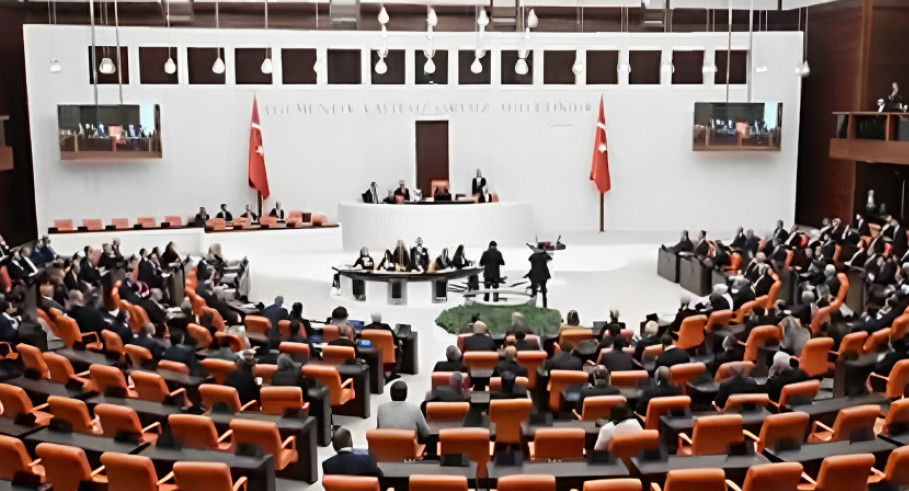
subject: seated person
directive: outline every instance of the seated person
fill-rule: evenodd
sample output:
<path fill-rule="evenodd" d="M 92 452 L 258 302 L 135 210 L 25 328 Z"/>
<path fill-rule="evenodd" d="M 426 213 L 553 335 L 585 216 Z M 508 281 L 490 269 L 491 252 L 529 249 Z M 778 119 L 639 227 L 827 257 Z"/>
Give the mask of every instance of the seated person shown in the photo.
<path fill-rule="evenodd" d="M 452 196 L 447 186 L 438 186 L 435 190 L 434 196 L 433 197 L 435 201 L 451 201 Z"/>
<path fill-rule="evenodd" d="M 517 311 L 513 311 L 511 317 L 511 326 L 506 334 L 514 334 L 520 331 L 526 334 L 532 334 L 532 332 L 526 324 L 523 314 Z M 569 316 L 571 314 L 569 311 Z"/>
<path fill-rule="evenodd" d="M 570 343 L 566 341 L 559 344 L 560 352 L 545 360 L 542 365 L 543 370 L 548 371 L 555 369 L 566 370 L 583 370 L 583 360 L 573 354 L 574 346 Z"/>
<path fill-rule="evenodd" d="M 345 322 L 343 325 L 338 326 L 338 338 L 328 343 L 329 345 L 336 346 L 342 346 L 353 347 L 358 355 L 359 353 L 356 341 L 356 332 L 354 328 L 351 324 Z"/>
<path fill-rule="evenodd" d="M 19 320 L 14 316 L 15 310 L 12 304 L 4 298 L 0 297 L 0 341 L 13 344 L 16 340 L 17 334 L 17 330 L 19 326 Z"/>
<path fill-rule="evenodd" d="M 411 199 L 410 191 L 407 188 L 404 180 L 399 180 L 399 186 L 394 192 L 395 203 L 400 200 L 404 200 L 401 202 L 409 202 Z"/>
<path fill-rule="evenodd" d="M 430 432 L 423 414 L 417 405 L 410 403 L 406 401 L 408 388 L 405 382 L 398 380 L 393 383 L 390 388 L 391 401 L 378 405 L 377 428 L 388 428 L 410 430 L 415 431 L 419 442 L 424 442 L 429 438 Z"/>
<path fill-rule="evenodd" d="M 231 212 L 227 208 L 226 204 L 222 203 L 220 206 L 220 209 L 216 216 L 216 218 L 224 219 L 225 221 L 230 222 L 233 220 L 233 216 Z"/>
<path fill-rule="evenodd" d="M 256 363 L 255 354 L 254 350 L 243 350 L 242 355 L 236 361 L 236 367 L 228 376 L 225 380 L 224 385 L 230 386 L 236 388 L 240 399 L 241 403 L 245 404 L 251 401 L 258 401 L 260 393 L 259 386 L 256 382 L 253 370 Z"/>
<path fill-rule="evenodd" d="M 642 338 L 635 344 L 635 352 L 633 358 L 638 361 L 642 361 L 644 349 L 649 346 L 660 344 L 659 329 L 658 321 L 650 320 L 644 324 L 642 331 Z"/>
<path fill-rule="evenodd" d="M 515 347 L 518 351 L 531 350 L 537 350 L 541 349 L 536 339 L 527 337 L 528 335 L 523 331 L 517 331 L 514 333 L 515 339 Z"/>
<path fill-rule="evenodd" d="M 252 210 L 251 206 L 247 204 L 245 207 L 245 210 L 241 217 L 248 219 L 253 222 L 256 222 L 258 219 L 258 215 Z"/>
<path fill-rule="evenodd" d="M 668 247 L 664 245 L 660 246 L 664 249 L 677 254 L 681 252 L 692 252 L 694 248 L 694 245 L 690 239 L 688 230 L 683 230 L 681 233 L 681 237 L 679 242 L 672 246 Z"/>
<path fill-rule="evenodd" d="M 780 394 L 783 386 L 792 383 L 804 381 L 809 379 L 808 375 L 797 366 L 797 362 L 784 352 L 780 351 L 774 355 L 772 365 L 769 370 L 766 386 L 767 393 L 772 401 L 779 402 Z M 796 364 L 795 368 L 792 363 Z"/>
<path fill-rule="evenodd" d="M 277 359 L 277 369 L 273 375 L 271 381 L 271 386 L 292 386 L 301 387 L 305 395 L 306 390 L 304 381 L 301 370 L 302 364 L 295 362 L 290 354 L 286 353 L 281 353 Z"/>
<path fill-rule="evenodd" d="M 610 372 L 605 366 L 595 366 L 590 373 L 590 381 L 581 387 L 579 394 L 578 409 L 583 408 L 583 400 L 587 397 L 606 395 L 615 395 L 621 392 L 615 387 L 610 385 Z"/>
<path fill-rule="evenodd" d="M 470 266 L 471 262 L 466 258 L 463 245 L 459 245 L 456 249 L 455 254 L 452 260 L 452 265 L 457 269 L 463 269 Z"/>
<path fill-rule="evenodd" d="M 488 333 L 487 325 L 481 321 L 476 321 L 473 325 L 473 334 L 465 338 L 463 344 L 465 352 L 470 351 L 496 351 L 496 343 Z"/>
<path fill-rule="evenodd" d="M 603 366 L 610 371 L 619 371 L 632 370 L 636 368 L 633 361 L 632 357 L 623 351 L 624 343 L 623 338 L 617 337 L 613 342 L 612 349 L 602 354 L 600 361 Z"/>
<path fill-rule="evenodd" d="M 597 439 L 594 446 L 594 451 L 603 451 L 607 450 L 609 442 L 614 435 L 639 432 L 644 430 L 635 414 L 627 404 L 619 404 L 611 408 L 608 420 L 602 419 L 595 422 L 600 428 Z"/>
<path fill-rule="evenodd" d="M 504 372 L 508 371 L 519 377 L 527 377 L 527 368 L 519 365 L 517 362 L 517 349 L 513 346 L 505 347 L 504 354 L 504 358 L 494 367 L 493 376 L 502 377 Z"/>
<path fill-rule="evenodd" d="M 668 367 L 664 366 L 660 366 L 655 371 L 651 385 L 644 389 L 642 395 L 638 400 L 635 407 L 635 412 L 642 415 L 646 414 L 647 408 L 651 399 L 658 397 L 681 395 L 681 390 L 677 387 L 670 384 L 669 379 L 670 371 Z"/>
<path fill-rule="evenodd" d="M 425 415 L 425 404 L 429 402 L 462 402 L 470 399 L 471 391 L 471 381 L 468 374 L 461 372 L 453 372 L 450 377 L 448 386 L 437 386 L 428 393 L 424 402 L 421 406 L 421 410 Z"/>
<path fill-rule="evenodd" d="M 374 270 L 376 266 L 374 261 L 369 254 L 368 248 L 362 247 L 360 251 L 360 254 L 356 261 L 354 262 L 353 267 L 365 270 Z"/>
<path fill-rule="evenodd" d="M 155 361 L 160 360 L 164 353 L 170 345 L 169 342 L 154 338 L 155 328 L 151 323 L 147 323 L 141 328 L 139 333 L 132 342 L 137 345 L 148 349 Z"/>
<path fill-rule="evenodd" d="M 718 389 L 717 395 L 714 401 L 718 408 L 724 408 L 729 396 L 733 394 L 752 393 L 761 391 L 753 378 L 744 376 L 744 369 L 741 365 L 737 364 L 732 366 L 732 377 L 720 383 Z"/>
<path fill-rule="evenodd" d="M 357 475 L 382 477 L 382 473 L 374 456 L 366 450 L 354 448 L 351 434 L 345 427 L 337 427 L 334 431 L 332 437 L 332 445 L 336 454 L 322 462 L 323 475 Z"/>
<path fill-rule="evenodd" d="M 525 388 L 519 387 L 516 386 L 516 376 L 513 372 L 505 370 L 501 375 L 501 389 L 490 391 L 490 400 L 515 399 L 527 397 L 527 392 Z"/>
<path fill-rule="evenodd" d="M 193 220 L 192 225 L 196 227 L 205 227 L 206 223 L 210 218 L 209 214 L 207 212 L 205 206 L 199 208 L 199 212 L 195 216 Z"/>
<path fill-rule="evenodd" d="M 670 367 L 679 364 L 690 362 L 690 355 L 684 350 L 679 349 L 674 346 L 671 336 L 667 335 L 662 336 L 663 352 L 656 358 L 655 367 Z"/>
<path fill-rule="evenodd" d="M 269 216 L 277 218 L 281 220 L 285 219 L 285 212 L 281 205 L 281 201 L 277 201 L 274 208 L 270 211 Z"/>
<path fill-rule="evenodd" d="M 184 335 L 181 343 L 173 345 L 162 353 L 161 360 L 166 360 L 181 363 L 190 368 L 191 375 L 196 376 L 207 376 L 209 375 L 196 360 L 196 340 L 192 336 Z"/>
<path fill-rule="evenodd" d="M 467 371 L 467 370 L 461 359 L 461 353 L 457 346 L 453 345 L 449 345 L 446 349 L 446 361 L 438 361 L 433 368 L 433 372 L 448 372 Z"/>
<path fill-rule="evenodd" d="M 722 352 L 716 353 L 712 364 L 708 367 L 713 374 L 715 374 L 721 365 L 728 362 L 737 361 L 741 361 L 742 353 L 738 348 L 737 338 L 731 334 L 724 337 L 721 344 L 722 348 Z"/>

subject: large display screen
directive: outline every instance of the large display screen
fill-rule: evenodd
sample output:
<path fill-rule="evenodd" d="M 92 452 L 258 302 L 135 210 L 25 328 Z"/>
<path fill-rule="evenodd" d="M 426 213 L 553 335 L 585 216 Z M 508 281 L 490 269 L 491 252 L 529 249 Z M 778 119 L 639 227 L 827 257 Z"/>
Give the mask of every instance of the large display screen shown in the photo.
<path fill-rule="evenodd" d="M 779 151 L 781 143 L 781 131 L 782 103 L 722 103 L 696 102 L 694 110 L 693 141 L 693 151 Z"/>
<path fill-rule="evenodd" d="M 160 133 L 160 109 L 158 104 L 142 104 L 138 105 L 58 105 L 58 138 L 62 160 L 120 160 L 158 158 L 162 158 L 162 149 Z"/>

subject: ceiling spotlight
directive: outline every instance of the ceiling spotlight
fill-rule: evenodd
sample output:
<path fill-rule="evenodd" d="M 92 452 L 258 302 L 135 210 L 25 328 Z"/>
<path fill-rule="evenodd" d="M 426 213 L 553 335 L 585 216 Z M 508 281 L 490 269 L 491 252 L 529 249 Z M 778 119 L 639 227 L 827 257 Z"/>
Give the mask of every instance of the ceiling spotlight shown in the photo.
<path fill-rule="evenodd" d="M 221 74 L 225 73 L 226 68 L 225 64 L 219 53 L 217 58 L 214 62 L 212 66 L 212 72 L 216 74 Z"/>
<path fill-rule="evenodd" d="M 427 74 L 433 74 L 436 70 L 436 66 L 431 57 L 428 57 L 423 67 L 424 72 Z"/>
<path fill-rule="evenodd" d="M 109 57 L 104 57 L 101 61 L 98 69 L 100 73 L 108 75 L 112 74 L 116 72 L 116 67 L 111 58 Z"/>
<path fill-rule="evenodd" d="M 388 13 L 386 9 L 383 4 L 378 15 L 378 22 L 383 26 L 384 26 L 389 22 L 390 18 Z"/>
<path fill-rule="evenodd" d="M 526 23 L 527 27 L 531 28 L 535 28 L 538 26 L 539 20 L 535 12 L 535 9 L 531 9 L 527 17 Z"/>
<path fill-rule="evenodd" d="M 175 73 L 177 68 L 175 62 L 172 57 L 169 57 L 166 61 L 164 65 L 164 71 L 165 73 L 170 75 Z"/>
<path fill-rule="evenodd" d="M 796 69 L 796 74 L 802 77 L 806 77 L 810 75 L 810 67 L 808 62 L 806 58 Z"/>
<path fill-rule="evenodd" d="M 480 27 L 484 27 L 488 25 L 490 22 L 490 20 L 484 7 L 479 10 L 479 14 L 477 19 L 477 23 Z"/>
<path fill-rule="evenodd" d="M 703 74 L 707 74 L 716 73 L 718 70 L 717 66 L 711 61 L 705 58 L 704 64 L 703 64 L 702 68 L 702 72 Z"/>
<path fill-rule="evenodd" d="M 427 21 L 428 25 L 434 27 L 438 24 L 438 20 L 437 15 L 435 11 L 432 7 L 429 7 L 428 10 L 427 17 Z"/>
<path fill-rule="evenodd" d="M 376 73 L 381 75 L 387 73 L 388 69 L 387 65 L 384 58 L 380 56 L 375 66 L 375 71 Z"/>
<path fill-rule="evenodd" d="M 480 58 L 475 58 L 471 65 L 470 66 L 470 71 L 474 74 L 478 74 L 482 72 L 483 68 L 483 67 L 479 59 Z"/>
<path fill-rule="evenodd" d="M 515 73 L 519 75 L 527 75 L 529 71 L 529 67 L 527 61 L 523 58 L 519 58 L 515 65 Z"/>
<path fill-rule="evenodd" d="M 572 72 L 577 76 L 581 76 L 585 71 L 584 65 L 581 52 L 580 51 L 576 53 L 576 58 L 572 66 Z"/>
<path fill-rule="evenodd" d="M 631 67 L 629 63 L 627 62 L 623 62 L 618 64 L 617 69 L 619 73 L 625 73 L 627 74 L 631 72 Z"/>
<path fill-rule="evenodd" d="M 273 65 L 272 61 L 270 57 L 266 57 L 263 61 L 260 67 L 261 72 L 264 74 L 271 74 L 273 71 Z"/>
<path fill-rule="evenodd" d="M 661 64 L 661 70 L 664 71 L 671 73 L 674 73 L 674 67 L 671 61 L 667 60 L 664 60 Z"/>
<path fill-rule="evenodd" d="M 58 73 L 62 71 L 62 67 L 58 59 L 54 58 L 56 59 L 51 59 L 49 67 L 50 72 L 53 73 Z"/>

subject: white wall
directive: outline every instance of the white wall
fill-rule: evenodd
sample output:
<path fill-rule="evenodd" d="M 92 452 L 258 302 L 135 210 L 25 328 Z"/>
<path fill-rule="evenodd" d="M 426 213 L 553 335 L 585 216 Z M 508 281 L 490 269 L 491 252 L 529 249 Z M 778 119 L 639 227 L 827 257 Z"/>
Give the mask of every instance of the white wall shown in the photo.
<path fill-rule="evenodd" d="M 25 28 L 26 59 L 39 230 L 60 218 L 103 218 L 192 213 L 201 203 L 212 209 L 224 201 L 237 211 L 256 197 L 246 184 L 248 129 L 253 93 L 258 96 L 272 199 L 282 200 L 288 208 L 325 212 L 334 219 L 338 201 L 357 199 L 371 179 L 390 187 L 401 177 L 414 182 L 414 120 L 447 118 L 450 122 L 450 174 L 455 192 L 465 190 L 475 169 L 480 167 L 503 200 L 533 201 L 538 232 L 598 229 L 598 196 L 588 178 L 598 97 L 605 92 L 607 128 L 613 187 L 606 200 L 608 230 L 674 230 L 681 227 L 731 230 L 739 224 L 767 226 L 779 217 L 791 223 L 794 213 L 799 107 L 801 82 L 793 70 L 801 59 L 801 33 L 755 33 L 753 55 L 756 66 L 767 66 L 766 72 L 754 74 L 753 100 L 784 103 L 782 152 L 694 152 L 690 149 L 693 103 L 725 100 L 725 88 L 711 83 L 694 86 L 672 86 L 667 79 L 659 86 L 628 85 L 626 76 L 615 86 L 542 86 L 543 49 L 618 49 L 624 61 L 629 49 L 660 49 L 666 57 L 674 49 L 706 49 L 708 59 L 728 42 L 725 33 L 661 34 L 536 34 L 528 41 L 515 34 L 489 33 L 481 41 L 492 57 L 492 81 L 499 80 L 499 47 L 510 50 L 525 46 L 534 49 L 534 86 L 456 86 L 456 49 L 473 49 L 478 41 L 474 33 L 436 33 L 434 48 L 449 49 L 449 86 L 327 86 L 282 86 L 280 57 L 276 57 L 274 86 L 239 86 L 232 83 L 233 47 L 317 47 L 324 61 L 326 47 L 364 49 L 363 80 L 369 80 L 368 49 L 382 46 L 379 33 L 188 29 L 120 28 L 120 42 L 129 47 L 131 84 L 122 87 L 125 103 L 160 103 L 164 158 L 120 163 L 60 161 L 56 135 L 56 104 L 85 104 L 94 101 L 87 59 L 89 27 L 32 25 Z M 186 60 L 186 47 L 226 46 L 227 84 L 222 86 L 189 85 L 185 64 L 179 64 L 179 85 L 139 85 L 138 47 L 175 45 L 179 60 Z M 413 51 L 429 44 L 423 33 L 389 33 L 388 47 L 407 49 L 407 79 L 414 80 Z M 117 86 L 99 86 L 100 104 L 118 103 Z M 114 45 L 114 29 L 97 29 L 98 45 Z M 317 105 L 343 105 L 354 112 L 326 114 Z M 378 104 L 408 108 L 397 114 L 375 114 Z M 746 34 L 733 35 L 733 49 L 748 48 Z M 746 89 L 742 86 L 731 89 L 731 101 L 745 101 Z M 50 58 L 60 59 L 63 71 L 54 75 L 47 69 Z M 298 104 L 313 104 L 314 114 L 298 113 Z M 559 103 L 573 110 L 547 111 L 546 106 Z M 462 103 L 486 109 L 459 112 Z M 519 104 L 524 111 L 505 111 Z M 721 206 L 725 198 L 736 206 Z"/>

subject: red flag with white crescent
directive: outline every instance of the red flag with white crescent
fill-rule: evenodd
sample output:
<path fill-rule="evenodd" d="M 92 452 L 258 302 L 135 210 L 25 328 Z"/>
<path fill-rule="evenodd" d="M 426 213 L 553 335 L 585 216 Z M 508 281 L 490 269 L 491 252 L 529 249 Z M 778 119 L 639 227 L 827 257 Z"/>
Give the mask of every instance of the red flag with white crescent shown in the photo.
<path fill-rule="evenodd" d="M 249 154 L 248 165 L 248 184 L 250 188 L 257 190 L 262 199 L 267 199 L 270 193 L 264 159 L 264 152 L 259 117 L 257 107 L 257 101 L 254 95 L 253 107 L 250 128 Z"/>
<path fill-rule="evenodd" d="M 590 175 L 590 180 L 594 181 L 596 187 L 600 193 L 608 192 L 611 188 L 611 183 L 609 171 L 605 120 L 603 99 L 601 95 L 600 101 L 598 117 L 595 129 L 595 134 L 594 147 Z"/>

